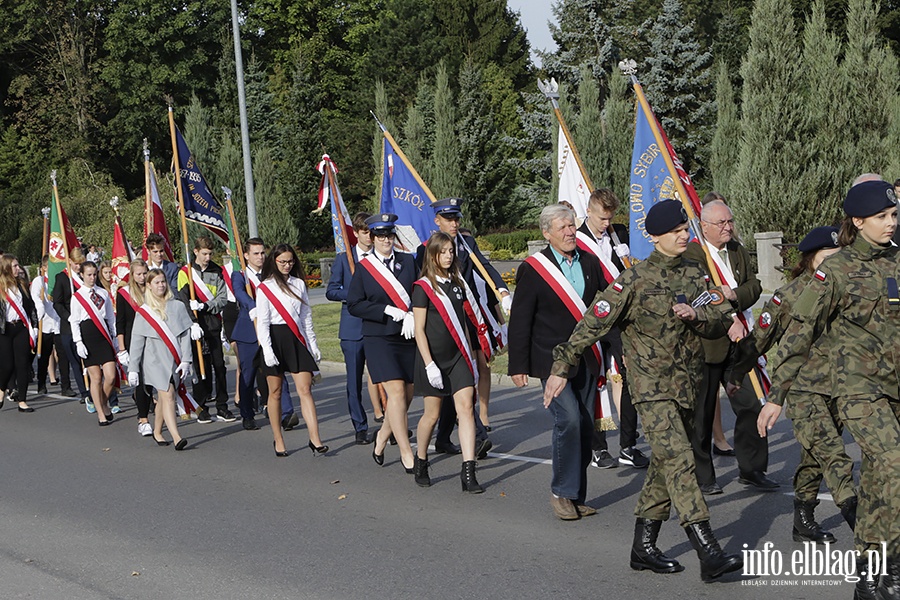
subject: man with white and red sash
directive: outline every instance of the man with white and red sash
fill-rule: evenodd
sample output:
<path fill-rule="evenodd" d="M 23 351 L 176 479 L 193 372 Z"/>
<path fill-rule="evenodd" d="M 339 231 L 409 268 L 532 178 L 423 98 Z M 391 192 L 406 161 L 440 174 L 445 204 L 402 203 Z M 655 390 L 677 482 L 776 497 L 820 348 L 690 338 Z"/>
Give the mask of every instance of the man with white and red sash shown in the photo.
<path fill-rule="evenodd" d="M 621 224 L 612 225 L 611 221 L 620 204 L 619 200 L 609 188 L 598 188 L 591 193 L 587 208 L 587 217 L 576 233 L 578 250 L 594 254 L 600 261 L 604 277 L 599 289 L 605 290 L 625 268 L 621 259 L 630 255 L 627 229 Z M 646 468 L 650 462 L 636 446 L 637 438 L 637 418 L 627 381 L 627 373 L 623 357 L 620 331 L 615 327 L 603 341 L 605 363 L 603 371 L 607 372 L 614 366 L 616 375 L 620 379 L 621 399 L 619 406 L 620 430 L 620 451 L 618 457 L 618 463 L 636 468 Z M 616 460 L 609 454 L 606 431 L 596 428 L 592 443 L 592 466 L 599 468 L 615 468 Z M 614 244 L 608 230 L 612 226 L 619 240 L 619 245 Z"/>
<path fill-rule="evenodd" d="M 60 343 L 60 320 L 53 306 L 53 302 L 48 290 L 47 272 L 49 261 L 49 255 L 43 255 L 40 272 L 32 281 L 30 288 L 30 295 L 35 305 L 40 326 L 41 344 L 41 353 L 38 357 L 37 380 L 37 394 L 47 394 L 46 384 L 50 360 L 55 345 Z M 68 360 L 59 359 L 60 377 L 61 382 L 70 382 Z M 68 396 L 75 396 L 68 387 Z M 61 347 L 59 354 L 64 354 Z"/>
<path fill-rule="evenodd" d="M 205 377 L 201 377 L 199 366 L 196 370 L 197 381 L 193 385 L 193 396 L 199 406 L 198 423 L 211 423 L 212 418 L 206 405 L 212 398 L 213 377 L 215 377 L 215 400 L 218 420 L 232 422 L 236 419 L 228 408 L 228 395 L 224 355 L 220 336 L 222 329 L 221 314 L 227 302 L 227 295 L 221 267 L 211 260 L 214 244 L 210 237 L 202 236 L 195 240 L 194 253 L 195 259 L 192 264 L 184 267 L 179 271 L 178 278 L 179 295 L 189 309 L 196 312 L 196 321 L 204 332 L 201 342 L 205 367 Z M 196 344 L 193 344 L 193 365 L 199 365 L 197 353 Z M 191 300 L 189 284 L 193 280 L 195 299 Z"/>
<path fill-rule="evenodd" d="M 735 224 L 732 212 L 721 199 L 712 199 L 703 206 L 701 217 L 701 228 L 710 254 L 723 284 L 722 289 L 726 303 L 737 313 L 747 313 L 759 298 L 762 290 L 760 282 L 753 271 L 749 252 L 735 237 Z M 720 388 L 725 385 L 734 355 L 732 342 L 725 335 L 716 339 L 703 341 L 706 362 L 704 384 L 696 406 L 693 444 L 698 482 L 705 494 L 719 494 L 723 491 L 717 482 L 712 459 L 712 429 L 716 405 L 720 395 Z M 774 491 L 779 485 L 767 476 L 768 458 L 767 439 L 759 437 L 756 421 L 762 407 L 749 381 L 745 381 L 738 392 L 729 399 L 736 417 L 734 429 L 734 452 L 739 466 L 739 481 L 760 491 Z M 697 243 L 691 243 L 684 256 L 700 263 L 712 278 L 703 248 Z M 750 314 L 748 319 L 744 317 L 748 326 L 752 326 L 753 318 Z M 714 192 L 707 196 L 718 197 Z"/>
<path fill-rule="evenodd" d="M 80 288 L 83 283 L 81 279 L 81 266 L 85 259 L 80 248 L 71 248 L 68 259 L 68 269 L 60 272 L 55 276 L 52 299 L 53 305 L 60 320 L 60 331 L 57 358 L 60 363 L 60 374 L 61 394 L 68 397 L 72 397 L 76 395 L 72 389 L 71 382 L 64 373 L 70 371 L 78 390 L 79 403 L 84 404 L 89 394 L 84 382 L 82 363 L 77 354 L 73 338 L 69 319 L 71 312 L 71 304 L 73 291 L 70 282 L 69 271 L 76 291 Z M 62 367 L 63 362 L 67 363 L 68 367 Z"/>
<path fill-rule="evenodd" d="M 516 292 L 510 313 L 509 334 L 509 375 L 517 386 L 524 387 L 531 376 L 545 383 L 551 372 L 553 347 L 567 340 L 600 288 L 603 274 L 599 260 L 593 255 L 576 249 L 575 213 L 561 203 L 543 208 L 539 223 L 549 247 L 525 260 L 516 275 Z M 594 428 L 595 398 L 602 362 L 598 347 L 594 345 L 596 352 L 589 350 L 581 357 L 562 393 L 547 406 L 553 418 L 551 505 L 556 516 L 564 520 L 574 520 L 597 513 L 595 509 L 585 505 L 587 486 L 587 470 L 591 460 L 591 441 Z"/>

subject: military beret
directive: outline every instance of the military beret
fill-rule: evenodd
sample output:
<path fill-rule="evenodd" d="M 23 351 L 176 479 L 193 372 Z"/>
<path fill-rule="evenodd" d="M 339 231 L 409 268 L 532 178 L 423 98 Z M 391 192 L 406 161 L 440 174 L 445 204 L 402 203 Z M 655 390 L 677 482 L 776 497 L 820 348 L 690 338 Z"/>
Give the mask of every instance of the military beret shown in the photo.
<path fill-rule="evenodd" d="M 863 218 L 874 215 L 886 209 L 897 205 L 897 199 L 892 185 L 885 181 L 866 181 L 853 186 L 848 192 L 844 200 L 843 206 L 845 213 L 849 216 Z"/>
<path fill-rule="evenodd" d="M 393 231 L 395 227 L 394 223 L 398 220 L 398 216 L 396 214 L 386 213 L 374 215 L 366 219 L 365 223 L 370 231 Z"/>
<path fill-rule="evenodd" d="M 798 250 L 802 253 L 814 252 L 826 248 L 835 248 L 839 247 L 838 240 L 838 228 L 831 226 L 816 227 L 807 234 L 798 246 Z"/>
<path fill-rule="evenodd" d="M 436 215 L 444 216 L 449 218 L 461 216 L 461 208 L 463 200 L 459 198 L 445 198 L 432 203 L 432 205 Z"/>
<path fill-rule="evenodd" d="M 682 224 L 688 221 L 687 215 L 681 203 L 676 200 L 664 200 L 653 205 L 647 215 L 645 222 L 645 229 L 648 234 L 658 236 L 667 233 Z"/>

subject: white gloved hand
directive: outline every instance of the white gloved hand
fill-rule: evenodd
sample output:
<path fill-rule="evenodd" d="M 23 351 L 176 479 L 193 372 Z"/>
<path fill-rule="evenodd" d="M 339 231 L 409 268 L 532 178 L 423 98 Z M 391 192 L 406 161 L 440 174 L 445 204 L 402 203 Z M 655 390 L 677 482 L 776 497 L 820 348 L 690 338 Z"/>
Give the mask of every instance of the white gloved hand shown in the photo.
<path fill-rule="evenodd" d="M 257 308 L 253 308 L 249 310 L 249 316 L 250 320 L 255 321 L 257 317 Z"/>
<path fill-rule="evenodd" d="M 619 258 L 625 258 L 630 256 L 630 250 L 627 244 L 622 243 L 614 246 L 614 250 Z"/>
<path fill-rule="evenodd" d="M 76 343 L 76 348 L 77 354 L 80 358 L 85 359 L 88 357 L 88 350 L 86 346 L 81 340 Z"/>
<path fill-rule="evenodd" d="M 408 340 L 413 339 L 415 335 L 415 322 L 414 317 L 412 312 L 409 312 L 404 315 L 401 333 L 404 338 Z"/>
<path fill-rule="evenodd" d="M 191 364 L 186 362 L 181 362 L 174 372 L 180 376 L 181 381 L 185 381 L 190 378 L 192 373 L 192 369 Z"/>
<path fill-rule="evenodd" d="M 119 362 L 123 367 L 127 367 L 129 363 L 130 359 L 129 354 L 127 350 L 123 350 L 117 353 L 117 358 Z"/>
<path fill-rule="evenodd" d="M 395 307 L 396 306 L 387 305 L 384 310 L 384 313 L 391 318 L 394 322 L 398 322 L 402 321 L 407 313 L 399 308 Z"/>
<path fill-rule="evenodd" d="M 511 309 L 512 303 L 512 294 L 501 297 L 501 306 L 503 310 L 507 313 L 509 313 Z"/>
<path fill-rule="evenodd" d="M 191 339 L 195 341 L 201 339 L 203 336 L 203 331 L 199 324 L 195 323 L 190 327 L 190 335 Z"/>
<path fill-rule="evenodd" d="M 191 299 L 193 300 L 190 300 L 190 306 L 191 310 L 195 311 L 199 311 L 203 309 L 205 305 L 201 302 L 196 300 Z"/>
<path fill-rule="evenodd" d="M 438 367 L 434 361 L 431 361 L 426 367 L 426 372 L 429 383 L 436 389 L 442 389 L 444 388 L 442 375 Z"/>
<path fill-rule="evenodd" d="M 314 360 L 317 364 L 321 361 L 322 357 L 321 352 L 317 345 L 314 343 L 309 344 L 309 350 Z"/>
<path fill-rule="evenodd" d="M 128 372 L 128 383 L 132 388 L 136 388 L 139 384 L 139 374 L 136 372 Z"/>
<path fill-rule="evenodd" d="M 279 362 L 272 349 L 263 349 L 264 359 L 265 363 L 267 367 L 273 367 L 278 365 Z"/>

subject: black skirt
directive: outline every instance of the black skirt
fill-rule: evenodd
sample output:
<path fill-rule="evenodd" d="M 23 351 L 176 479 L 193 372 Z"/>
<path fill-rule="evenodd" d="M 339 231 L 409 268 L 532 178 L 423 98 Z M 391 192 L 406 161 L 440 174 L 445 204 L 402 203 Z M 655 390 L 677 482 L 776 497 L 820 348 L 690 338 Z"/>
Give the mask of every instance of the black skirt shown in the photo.
<path fill-rule="evenodd" d="M 474 386 L 474 376 L 463 356 L 459 353 L 455 360 L 447 365 L 438 365 L 442 375 L 443 389 L 433 388 L 428 379 L 424 361 L 417 349 L 415 363 L 414 396 L 435 396 L 440 397 L 451 396 L 461 389 Z"/>
<path fill-rule="evenodd" d="M 88 350 L 88 357 L 83 360 L 84 366 L 99 366 L 116 360 L 116 356 L 112 347 L 107 340 L 104 334 L 97 328 L 92 319 L 88 319 L 80 322 L 82 340 Z"/>
<path fill-rule="evenodd" d="M 270 325 L 270 334 L 273 351 L 280 364 L 273 367 L 266 367 L 262 349 L 258 351 L 255 359 L 257 367 L 267 376 L 281 377 L 285 372 L 294 373 L 307 372 L 311 373 L 319 370 L 310 352 L 294 334 L 288 326 L 284 324 Z"/>
<path fill-rule="evenodd" d="M 414 340 L 406 340 L 400 334 L 389 336 L 364 336 L 363 343 L 370 380 L 374 383 L 381 383 L 386 381 L 401 380 L 411 384 L 414 380 L 415 344 Z"/>

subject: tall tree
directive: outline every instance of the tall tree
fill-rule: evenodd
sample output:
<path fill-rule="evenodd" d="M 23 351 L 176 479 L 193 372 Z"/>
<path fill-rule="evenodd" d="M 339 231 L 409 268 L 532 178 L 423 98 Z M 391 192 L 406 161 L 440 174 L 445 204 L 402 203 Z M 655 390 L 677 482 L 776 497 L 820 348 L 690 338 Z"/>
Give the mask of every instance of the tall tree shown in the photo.
<path fill-rule="evenodd" d="M 415 101 L 408 106 L 407 117 L 403 132 L 404 142 L 404 151 L 410 161 L 416 168 L 425 181 L 431 181 L 430 160 L 434 142 L 434 93 L 427 78 L 423 75 L 420 79 Z"/>
<path fill-rule="evenodd" d="M 603 110 L 605 144 L 607 156 L 607 182 L 623 203 L 627 201 L 630 184 L 631 154 L 633 149 L 634 129 L 634 99 L 627 77 L 616 67 L 609 77 L 609 94 Z"/>
<path fill-rule="evenodd" d="M 461 157 L 457 126 L 455 104 L 453 94 L 450 85 L 448 72 L 445 64 L 441 62 L 438 66 L 436 78 L 434 103 L 435 123 L 435 141 L 431 167 L 432 179 L 430 187 L 437 197 L 460 196 L 463 191 L 461 187 Z"/>
<path fill-rule="evenodd" d="M 184 113 L 184 122 L 181 127 L 182 134 L 199 168 L 206 178 L 213 174 L 215 161 L 217 137 L 213 128 L 210 110 L 204 106 L 197 95 L 193 94 Z M 217 196 L 220 195 L 213 189 L 213 193 Z"/>
<path fill-rule="evenodd" d="M 716 76 L 716 100 L 717 114 L 715 130 L 712 140 L 709 161 L 709 172 L 713 188 L 729 199 L 732 195 L 732 180 L 738 157 L 739 151 L 741 126 L 728 64 L 724 60 L 717 63 Z"/>
<path fill-rule="evenodd" d="M 589 176 L 595 185 L 599 187 L 605 187 L 609 185 L 608 178 L 608 153 L 604 138 L 604 127 L 601 116 L 600 88 L 589 65 L 583 64 L 581 68 L 581 80 L 578 86 L 578 98 L 580 109 L 577 117 L 574 122 L 574 130 L 573 134 L 576 146 Z"/>
<path fill-rule="evenodd" d="M 300 239 L 298 226 L 293 218 L 288 205 L 283 200 L 283 194 L 279 188 L 277 174 L 272 152 L 265 144 L 261 144 L 255 149 L 254 164 L 254 173 L 255 195 L 258 209 L 259 231 L 264 240 L 269 240 L 270 245 L 284 242 L 293 245 L 298 245 L 305 241 Z"/>
<path fill-rule="evenodd" d="M 523 92 L 524 105 L 518 109 L 521 124 L 518 135 L 504 137 L 504 144 L 509 148 L 507 161 L 515 170 L 516 183 L 511 204 L 513 208 L 507 212 L 510 216 L 517 215 L 518 219 L 510 219 L 508 224 L 512 225 L 533 222 L 543 207 L 553 200 L 551 182 L 556 178 L 554 142 L 558 126 L 549 104 L 543 94 L 536 92 Z"/>

